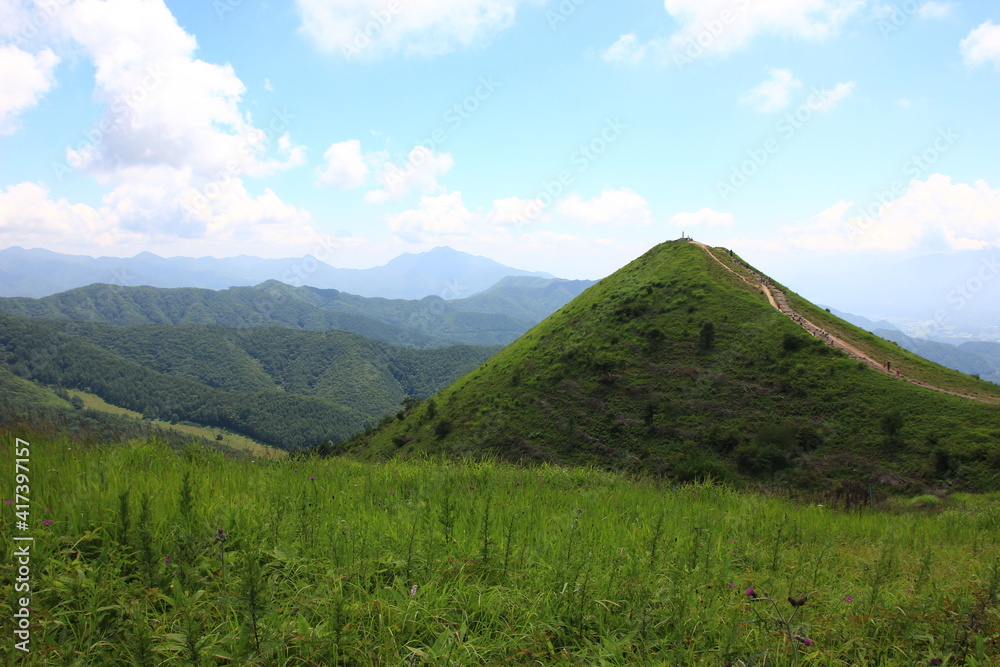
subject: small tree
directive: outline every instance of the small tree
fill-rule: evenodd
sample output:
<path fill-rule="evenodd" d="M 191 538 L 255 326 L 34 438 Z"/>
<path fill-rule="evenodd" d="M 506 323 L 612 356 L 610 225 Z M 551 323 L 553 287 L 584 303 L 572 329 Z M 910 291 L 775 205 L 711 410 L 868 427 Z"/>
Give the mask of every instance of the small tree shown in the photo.
<path fill-rule="evenodd" d="M 715 338 L 715 328 L 714 323 L 707 321 L 702 324 L 699 334 L 699 349 L 706 351 L 713 347 Z"/>
<path fill-rule="evenodd" d="M 894 443 L 898 442 L 899 434 L 905 423 L 905 419 L 902 413 L 897 409 L 884 414 L 880 423 L 882 431 L 886 434 L 887 438 L 890 443 Z"/>

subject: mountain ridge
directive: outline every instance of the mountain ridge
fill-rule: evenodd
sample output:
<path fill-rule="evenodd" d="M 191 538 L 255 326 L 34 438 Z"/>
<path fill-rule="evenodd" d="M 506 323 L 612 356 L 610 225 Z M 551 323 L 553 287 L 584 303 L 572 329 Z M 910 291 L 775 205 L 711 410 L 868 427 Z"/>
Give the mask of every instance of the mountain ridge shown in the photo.
<path fill-rule="evenodd" d="M 295 258 L 268 259 L 244 255 L 226 258 L 202 257 L 162 257 L 145 250 L 132 257 L 95 257 L 57 253 L 43 249 L 14 246 L 0 251 L 0 296 L 39 298 L 96 283 L 168 288 L 191 287 L 219 290 L 235 286 L 252 286 L 273 278 L 289 284 L 331 288 L 371 297 L 415 299 L 430 295 L 464 298 L 488 288 L 508 275 L 553 278 L 551 274 L 507 267 L 491 259 L 441 246 L 422 253 L 403 253 L 383 265 L 365 269 L 337 268 L 311 255 Z"/>
<path fill-rule="evenodd" d="M 1000 416 L 995 406 L 929 390 L 873 369 L 870 364 L 847 356 L 771 305 L 753 276 L 762 275 L 725 248 L 704 250 L 688 242 L 670 242 L 658 246 L 580 295 L 488 361 L 390 425 L 345 447 L 356 456 L 496 456 L 517 460 L 547 460 L 564 464 L 587 464 L 686 479 L 765 481 L 805 488 L 865 483 L 921 488 L 932 484 L 971 488 L 998 487 Z M 838 318 L 771 280 L 794 312 L 879 364 L 888 361 L 909 380 L 991 400 L 1000 398 L 997 387 L 928 362 Z"/>

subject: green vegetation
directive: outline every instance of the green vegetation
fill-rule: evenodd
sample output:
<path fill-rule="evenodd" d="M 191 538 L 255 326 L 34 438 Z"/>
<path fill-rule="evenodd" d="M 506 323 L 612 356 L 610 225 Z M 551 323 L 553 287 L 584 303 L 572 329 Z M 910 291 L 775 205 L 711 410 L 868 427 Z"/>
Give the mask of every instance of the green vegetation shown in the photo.
<path fill-rule="evenodd" d="M 406 396 L 428 396 L 491 356 L 496 349 L 462 346 L 425 350 L 397 347 L 340 331 L 300 331 L 282 328 L 227 329 L 216 326 L 178 325 L 147 325 L 120 327 L 91 323 L 21 319 L 0 314 L 0 345 L 7 367 L 17 376 L 37 383 L 92 393 L 111 404 L 137 412 L 146 418 L 173 422 L 184 421 L 237 433 L 267 445 L 288 449 L 347 438 L 395 409 Z"/>
<path fill-rule="evenodd" d="M 84 443 L 113 443 L 152 438 L 173 448 L 182 448 L 197 444 L 225 451 L 251 449 L 244 443 L 229 437 L 222 442 L 211 442 L 205 438 L 207 434 L 196 429 L 182 430 L 175 426 L 136 419 L 135 413 L 104 404 L 100 399 L 77 392 L 71 394 L 65 391 L 46 388 L 13 375 L 7 368 L 0 366 L 0 428 L 13 432 L 28 430 L 49 437 L 67 438 Z"/>
<path fill-rule="evenodd" d="M 591 288 L 484 364 L 435 396 L 435 415 L 419 407 L 375 434 L 356 439 L 348 449 L 362 457 L 406 457 L 440 453 L 456 457 L 494 455 L 510 460 L 546 461 L 666 475 L 677 481 L 707 479 L 789 486 L 818 492 L 874 485 L 876 493 L 920 492 L 926 488 L 988 490 L 1000 488 L 1000 414 L 994 405 L 946 395 L 881 374 L 827 346 L 769 305 L 754 281 L 744 282 L 693 243 L 666 243 Z M 886 341 L 906 369 L 921 367 L 942 386 L 1000 399 L 1000 388 L 918 359 Z M 797 310 L 853 342 L 874 338 L 818 309 L 796 301 Z M 749 275 L 718 248 L 714 253 L 735 269 Z"/>
<path fill-rule="evenodd" d="M 13 652 L 15 560 L 0 560 L 0 617 L 8 659 L 24 665 L 316 665 L 791 665 L 843 666 L 995 665 L 1000 658 L 1000 508 L 992 498 L 918 499 L 897 512 L 849 511 L 748 494 L 709 484 L 678 485 L 589 469 L 525 468 L 490 462 L 363 462 L 307 458 L 268 462 L 234 459 L 193 447 L 177 452 L 144 440 L 116 446 L 89 445 L 14 428 L 0 437 L 0 468 L 13 471 L 14 435 L 30 441 L 30 502 L 31 550 L 30 653 Z M 0 541 L 13 545 L 14 520 L 0 521 Z M 3 500 L 13 499 L 13 474 L 0 481 Z"/>
<path fill-rule="evenodd" d="M 291 286 L 272 280 L 253 287 L 234 287 L 220 291 L 192 288 L 162 288 L 97 284 L 38 299 L 24 298 L 0 298 L 0 312 L 21 317 L 60 319 L 125 326 L 144 324 L 214 324 L 229 328 L 278 327 L 309 330 L 340 330 L 405 347 L 428 348 L 459 344 L 490 346 L 508 343 L 584 289 L 586 282 L 542 280 L 538 282 L 514 281 L 468 299 L 447 301 L 437 297 L 409 300 L 360 297 L 330 289 Z"/>

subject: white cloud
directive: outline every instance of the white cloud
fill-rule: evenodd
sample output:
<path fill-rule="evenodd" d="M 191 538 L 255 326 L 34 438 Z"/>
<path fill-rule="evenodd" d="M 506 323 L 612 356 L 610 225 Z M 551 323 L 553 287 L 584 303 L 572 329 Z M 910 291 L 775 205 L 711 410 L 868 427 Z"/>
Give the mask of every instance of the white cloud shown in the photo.
<path fill-rule="evenodd" d="M 812 40 L 820 40 L 836 35 L 851 16 L 866 5 L 862 0 L 756 0 L 749 2 L 742 0 L 663 0 L 666 9 L 681 27 L 669 39 L 668 50 L 694 58 L 704 54 L 723 56 L 745 48 L 752 40 L 761 35 L 788 36 Z"/>
<path fill-rule="evenodd" d="M 706 207 L 696 212 L 681 212 L 676 214 L 670 218 L 669 224 L 676 227 L 681 227 L 685 229 L 701 227 L 705 226 L 710 227 L 731 227 L 735 225 L 735 219 L 732 213 L 728 213 L 720 212 Z"/>
<path fill-rule="evenodd" d="M 0 136 L 12 134 L 18 129 L 17 116 L 33 106 L 51 89 L 55 82 L 54 69 L 60 60 L 48 47 L 36 54 L 28 53 L 13 45 L 0 46 L 0 79 L 3 83 L 0 87 Z"/>
<path fill-rule="evenodd" d="M 71 204 L 65 199 L 52 200 L 46 187 L 33 183 L 21 183 L 0 191 L 0 245 L 40 246 L 63 252 L 91 254 L 119 254 L 156 248 L 160 251 L 184 254 L 195 240 L 201 253 L 228 256 L 243 253 L 282 257 L 310 252 L 324 237 L 317 231 L 309 213 L 283 202 L 270 188 L 257 196 L 251 196 L 237 179 L 210 198 L 195 198 L 191 172 L 161 167 L 134 168 L 124 183 L 105 194 L 98 209 L 82 204 Z"/>
<path fill-rule="evenodd" d="M 367 192 L 365 199 L 368 203 L 380 204 L 390 200 L 397 200 L 417 191 L 425 195 L 440 193 L 443 189 L 438 182 L 438 178 L 448 173 L 455 163 L 449 153 L 439 153 L 422 146 L 416 146 L 408 154 L 403 164 L 398 165 L 388 161 L 388 157 L 385 153 L 373 154 L 373 159 L 380 159 L 382 163 L 378 169 L 378 181 L 382 188 Z"/>
<path fill-rule="evenodd" d="M 242 252 L 270 252 L 284 255 L 310 245 L 318 236 L 309 213 L 284 202 L 271 190 L 251 195 L 242 179 L 265 176 L 305 163 L 305 148 L 293 143 L 288 131 L 295 117 L 279 109 L 258 124 L 241 109 L 245 87 L 230 65 L 211 64 L 195 58 L 196 40 L 182 29 L 162 0 L 80 0 L 44 10 L 48 40 L 58 37 L 94 64 L 95 99 L 107 106 L 104 115 L 86 134 L 90 139 L 67 149 L 65 170 L 80 169 L 108 188 L 98 207 L 51 199 L 43 186 L 21 183 L 2 193 L 2 232 L 7 243 L 28 244 L 43 231 L 49 238 L 42 245 L 76 251 L 119 252 L 124 248 L 182 248 L 195 239 L 204 251 L 227 255 Z M 33 56 L 37 71 L 24 62 L 21 75 L 33 74 L 33 83 L 8 87 L 4 65 L 0 65 L 4 94 L 31 89 L 42 95 L 57 59 L 49 50 Z M 23 53 L 6 46 L 1 57 L 25 59 Z M 68 248 L 64 245 L 76 242 L 82 247 Z M 52 231 L 66 228 L 74 233 Z"/>
<path fill-rule="evenodd" d="M 955 6 L 955 2 L 942 2 L 935 0 L 928 0 L 921 5 L 917 12 L 919 17 L 925 19 L 940 19 L 950 16 Z"/>
<path fill-rule="evenodd" d="M 770 78 L 759 84 L 742 95 L 739 100 L 741 104 L 750 106 L 762 113 L 772 113 L 785 109 L 789 104 L 789 98 L 792 91 L 802 87 L 802 82 L 793 75 L 790 70 L 770 68 Z"/>
<path fill-rule="evenodd" d="M 967 37 L 960 42 L 960 49 L 966 66 L 974 67 L 989 63 L 1000 69 L 1000 25 L 995 24 L 991 21 L 986 21 L 971 31 Z"/>
<path fill-rule="evenodd" d="M 837 83 L 832 89 L 822 89 L 820 94 L 810 98 L 809 105 L 814 111 L 825 113 L 830 111 L 837 106 L 845 99 L 851 96 L 855 89 L 856 85 L 854 81 Z"/>
<path fill-rule="evenodd" d="M 513 25 L 519 5 L 535 0 L 297 0 L 296 4 L 301 20 L 301 30 L 322 50 L 338 53 L 348 60 L 380 57 L 391 54 L 432 56 L 483 45 L 491 40 L 499 33 Z"/>
<path fill-rule="evenodd" d="M 98 242 L 107 241 L 109 229 L 103 224 L 97 211 L 87 205 L 71 204 L 65 199 L 51 200 L 49 191 L 43 184 L 24 182 L 0 190 L 0 245 L 5 247 L 12 245 L 51 247 L 53 240 L 72 238 L 87 238 Z"/>
<path fill-rule="evenodd" d="M 94 141 L 67 151 L 67 160 L 72 167 L 84 169 L 105 183 L 119 183 L 118 172 L 137 166 L 165 165 L 207 174 L 223 170 L 253 176 L 263 176 L 304 163 L 304 148 L 293 146 L 286 132 L 294 117 L 278 110 L 259 129 L 239 107 L 246 89 L 230 65 L 217 65 L 194 58 L 197 41 L 181 29 L 162 0 L 81 0 L 65 8 L 56 17 L 65 33 L 79 44 L 95 65 L 96 97 L 108 105 L 106 114 L 90 133 Z"/>
<path fill-rule="evenodd" d="M 973 184 L 953 183 L 950 177 L 936 173 L 923 181 L 913 180 L 902 196 L 881 206 L 874 216 L 850 215 L 855 209 L 852 202 L 842 201 L 804 222 L 783 229 L 788 245 L 794 248 L 822 250 L 875 250 L 898 251 L 904 250 L 939 251 L 1000 247 L 1000 227 L 995 223 L 1000 217 L 1000 189 L 991 188 L 983 179 Z"/>
<path fill-rule="evenodd" d="M 464 235 L 470 234 L 478 216 L 467 210 L 459 190 L 439 195 L 422 197 L 418 208 L 386 216 L 389 228 L 398 238 L 411 243 L 418 243 L 447 236 Z"/>
<path fill-rule="evenodd" d="M 602 59 L 607 62 L 627 64 L 635 64 L 643 60 L 646 54 L 647 47 L 639 43 L 637 36 L 633 33 L 621 35 L 617 41 L 602 53 Z"/>
<path fill-rule="evenodd" d="M 370 169 L 362 152 L 359 140 L 350 140 L 331 144 L 324 154 L 325 166 L 317 173 L 317 184 L 346 188 L 356 188 L 364 185 Z"/>
<path fill-rule="evenodd" d="M 644 226 L 652 224 L 652 215 L 644 198 L 629 188 L 606 189 L 598 196 L 585 201 L 575 192 L 557 203 L 556 209 L 558 214 L 569 221 L 589 225 Z"/>

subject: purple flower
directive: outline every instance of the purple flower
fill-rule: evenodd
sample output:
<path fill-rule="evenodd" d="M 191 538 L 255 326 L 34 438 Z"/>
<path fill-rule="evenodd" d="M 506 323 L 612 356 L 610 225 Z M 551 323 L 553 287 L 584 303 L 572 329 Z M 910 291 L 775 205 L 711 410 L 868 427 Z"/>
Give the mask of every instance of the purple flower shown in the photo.
<path fill-rule="evenodd" d="M 753 587 L 751 587 L 746 590 L 746 595 L 749 597 L 754 598 L 758 597 L 757 593 Z"/>
<path fill-rule="evenodd" d="M 521 484 L 521 482 L 520 481 L 516 481 L 515 484 L 516 486 L 520 486 Z"/>
<path fill-rule="evenodd" d="M 171 557 L 167 556 L 165 556 L 164 559 L 164 564 L 168 564 L 172 561 Z"/>
<path fill-rule="evenodd" d="M 5 500 L 3 501 L 7 504 L 12 504 L 15 502 L 12 500 Z"/>
<path fill-rule="evenodd" d="M 807 637 L 803 637 L 798 635 L 793 635 L 793 639 L 801 642 L 806 646 L 813 646 L 813 640 Z"/>
<path fill-rule="evenodd" d="M 419 589 L 419 585 L 415 584 L 411 587 L 409 594 L 411 597 L 416 595 Z"/>
<path fill-rule="evenodd" d="M 474 485 L 469 486 L 470 490 L 475 490 L 476 488 L 476 486 Z"/>
<path fill-rule="evenodd" d="M 41 523 L 46 526 L 52 525 L 53 521 L 49 520 L 45 520 Z"/>
<path fill-rule="evenodd" d="M 844 600 L 848 602 L 853 602 L 853 600 L 852 596 L 848 595 L 849 596 L 845 596 Z"/>
<path fill-rule="evenodd" d="M 731 582 L 728 585 L 729 588 L 731 589 L 735 587 L 735 584 Z"/>
<path fill-rule="evenodd" d="M 315 480 L 315 476 L 310 476 L 309 479 L 311 480 Z"/>

